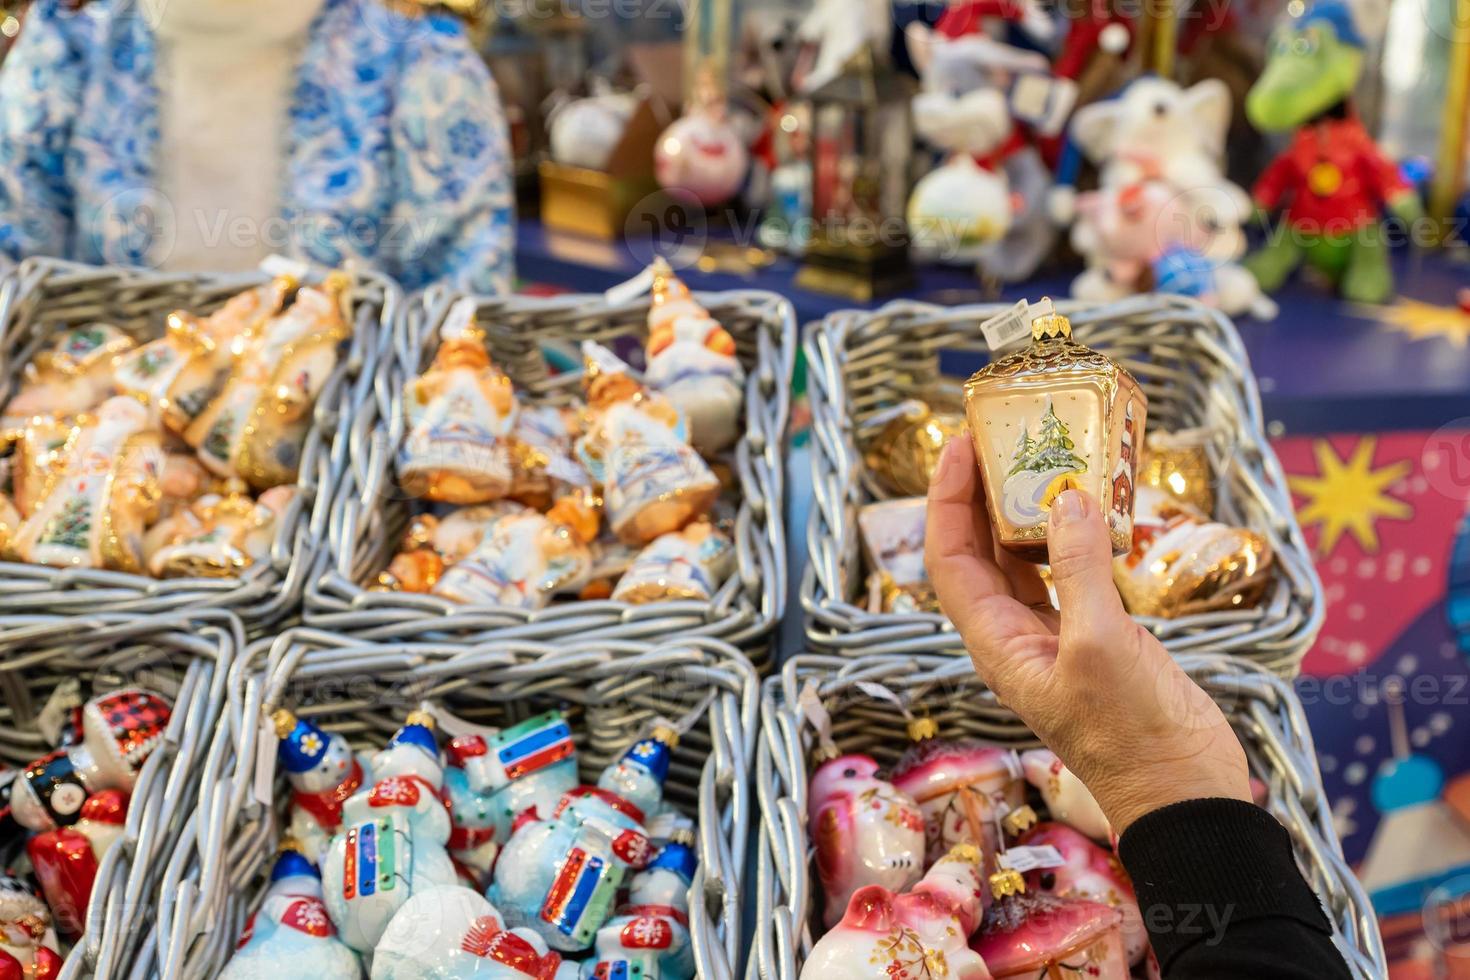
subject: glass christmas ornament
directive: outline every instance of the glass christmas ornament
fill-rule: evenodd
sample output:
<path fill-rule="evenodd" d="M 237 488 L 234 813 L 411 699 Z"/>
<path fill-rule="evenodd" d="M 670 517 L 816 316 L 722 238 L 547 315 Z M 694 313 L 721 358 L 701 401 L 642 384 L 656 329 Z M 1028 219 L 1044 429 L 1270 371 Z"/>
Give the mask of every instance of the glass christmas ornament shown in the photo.
<path fill-rule="evenodd" d="M 1019 871 L 1005 869 L 989 877 L 994 902 L 987 908 L 979 933 L 970 946 L 981 955 L 995 980 L 1046 978 L 1050 980 L 1127 980 L 1129 972 L 1120 933 L 1122 914 L 1108 905 L 1077 899 L 1062 899 L 1050 894 L 1029 892 Z"/>
<path fill-rule="evenodd" d="M 974 844 L 982 850 L 984 870 L 993 870 L 993 858 L 999 846 L 999 814 L 1024 804 L 1025 785 L 1017 755 L 1011 750 L 969 742 L 937 739 L 938 727 L 930 718 L 917 718 L 909 723 L 909 734 L 913 743 L 895 766 L 891 778 L 896 788 L 914 798 L 925 818 L 926 861 L 935 861 L 956 844 Z"/>
<path fill-rule="evenodd" d="M 49 349 L 39 352 L 26 367 L 17 394 L 7 402 L 0 420 L 0 432 L 14 433 L 37 416 L 61 420 L 92 410 L 114 392 L 114 358 L 125 359 L 134 348 L 134 341 L 115 326 L 97 323 L 62 331 Z"/>
<path fill-rule="evenodd" d="M 863 446 L 865 464 L 888 490 L 900 496 L 922 496 L 926 494 L 930 478 L 948 441 L 963 430 L 966 421 L 961 411 L 933 405 L 926 401 L 915 399 L 899 405 L 895 415 Z"/>
<path fill-rule="evenodd" d="M 134 399 L 120 395 L 103 402 L 95 416 L 81 415 L 55 460 L 39 501 L 17 530 L 11 547 L 24 561 L 44 565 L 98 568 L 137 573 L 142 571 L 142 540 L 145 527 L 156 515 L 160 492 L 159 480 L 164 461 L 159 434 L 150 425 L 147 408 Z"/>
<path fill-rule="evenodd" d="M 1047 559 L 1047 523 L 1051 505 L 1064 491 L 1076 489 L 1086 492 L 1104 509 L 1115 555 L 1125 553 L 1132 545 L 1137 450 L 1142 446 L 1148 401 L 1131 373 L 1104 356 L 1072 340 L 1070 321 L 1053 310 L 1050 300 L 1042 300 L 1031 322 L 1031 342 L 1026 348 L 998 359 L 974 374 L 965 386 L 966 411 L 998 545 L 1023 559 L 1043 564 Z"/>
<path fill-rule="evenodd" d="M 276 980 L 288 976 L 309 976 L 316 980 L 357 980 L 363 971 L 357 954 L 338 939 L 324 903 L 320 872 L 295 839 L 288 837 L 281 842 L 262 904 L 248 919 L 236 952 L 217 980 Z"/>
<path fill-rule="evenodd" d="M 698 521 L 679 531 L 663 535 L 644 548 L 620 578 L 611 596 L 612 600 L 636 604 L 681 599 L 708 601 L 728 574 L 734 558 L 734 548 L 729 538 L 707 521 Z"/>
<path fill-rule="evenodd" d="M 823 748 L 818 757 L 825 756 L 810 781 L 809 820 L 816 852 L 816 865 L 825 896 L 825 924 L 830 928 L 842 918 L 852 897 L 863 887 L 876 885 L 894 893 L 905 890 L 922 876 L 925 848 L 925 826 L 923 813 L 911 797 L 877 776 L 878 762 L 866 755 L 835 755 L 835 749 Z"/>
<path fill-rule="evenodd" d="M 1255 531 L 1214 522 L 1192 507 L 1155 488 L 1145 485 L 1138 492 L 1138 513 L 1132 551 L 1114 562 L 1114 579 L 1129 611 L 1135 615 L 1170 618 L 1218 610 L 1250 608 L 1258 604 L 1272 581 L 1275 554 L 1266 538 Z"/>
<path fill-rule="evenodd" d="M 854 893 L 839 923 L 817 941 L 802 968 L 801 980 L 920 980 L 941 977 L 951 980 L 991 980 L 991 974 L 981 956 L 966 945 L 982 916 L 981 854 L 976 846 L 961 844 L 942 856 L 912 889 L 900 894 L 876 884 L 865 887 Z"/>
<path fill-rule="evenodd" d="M 453 316 L 441 330 L 442 342 L 429 369 L 406 386 L 403 399 L 408 432 L 398 456 L 397 466 L 401 485 L 412 496 L 459 504 L 483 503 L 507 495 L 514 481 L 510 438 L 519 408 L 509 377 L 492 363 L 484 345 L 484 333 L 471 322 L 458 322 Z"/>

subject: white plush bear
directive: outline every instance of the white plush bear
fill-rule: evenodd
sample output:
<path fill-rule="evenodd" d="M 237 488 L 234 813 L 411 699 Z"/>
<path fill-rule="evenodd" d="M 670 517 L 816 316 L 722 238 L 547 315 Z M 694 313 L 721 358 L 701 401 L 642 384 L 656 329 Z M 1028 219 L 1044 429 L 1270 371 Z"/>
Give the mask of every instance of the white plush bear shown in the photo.
<path fill-rule="evenodd" d="M 1185 90 L 1170 80 L 1148 77 L 1135 80 L 1116 98 L 1096 102 L 1075 111 L 1070 128 L 1071 138 L 1081 152 L 1099 168 L 1099 186 L 1122 186 L 1147 178 L 1162 179 L 1181 189 L 1224 184 L 1222 158 L 1231 116 L 1231 99 L 1228 87 L 1219 79 L 1206 79 Z M 1058 187 L 1052 196 L 1053 218 L 1064 224 L 1071 221 L 1075 196 L 1070 187 Z M 1242 214 L 1249 214 L 1249 200 L 1240 192 Z"/>

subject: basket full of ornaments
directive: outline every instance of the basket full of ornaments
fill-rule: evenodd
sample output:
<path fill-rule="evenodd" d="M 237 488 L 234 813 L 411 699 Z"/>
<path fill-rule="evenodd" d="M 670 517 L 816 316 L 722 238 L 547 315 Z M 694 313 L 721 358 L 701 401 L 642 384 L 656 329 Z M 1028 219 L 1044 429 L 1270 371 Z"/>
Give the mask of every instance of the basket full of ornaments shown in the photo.
<path fill-rule="evenodd" d="M 773 293 L 742 292 L 694 296 L 662 261 L 634 285 L 647 295 L 612 302 L 587 297 L 478 299 L 431 292 L 411 310 L 395 339 L 387 379 L 353 423 L 353 463 L 330 528 L 336 564 L 307 595 L 309 622 L 371 638 L 510 635 L 541 640 L 571 635 L 713 635 L 759 651 L 782 612 L 785 586 L 782 459 L 795 333 L 792 307 Z"/>
<path fill-rule="evenodd" d="M 555 650 L 526 641 L 440 648 L 413 643 L 382 646 L 301 629 L 256 647 L 232 694 L 239 709 L 214 743 L 234 767 L 202 791 L 196 818 L 160 889 L 160 932 L 173 938 L 157 966 L 162 977 L 274 978 L 308 972 L 321 980 L 463 976 L 574 980 L 608 977 L 734 978 L 744 949 L 740 915 L 750 804 L 747 776 L 755 736 L 757 675 L 737 648 L 709 637 L 660 647 L 634 641 L 564 645 Z"/>
<path fill-rule="evenodd" d="M 141 913 L 176 846 L 195 799 L 212 729 L 224 710 L 225 677 L 245 638 L 239 620 L 225 612 L 197 612 L 144 617 L 114 615 L 11 618 L 0 631 L 6 661 L 0 665 L 4 719 L 0 726 L 0 755 L 6 802 L 0 827 L 0 975 L 31 978 L 127 976 L 144 944 L 149 919 Z"/>
<path fill-rule="evenodd" d="M 187 607 L 231 608 L 254 630 L 293 612 L 307 577 L 322 558 L 327 507 L 346 448 L 336 442 L 338 417 L 370 387 L 382 324 L 397 314 L 397 287 L 366 272 L 316 276 L 303 266 L 235 277 L 162 275 L 133 269 L 99 268 L 44 259 L 25 262 L 0 297 L 0 452 L 0 612 L 158 612 Z"/>
<path fill-rule="evenodd" d="M 771 980 L 887 980 L 942 975 L 958 980 L 1159 978 L 1131 881 L 1115 856 L 1116 841 L 1106 818 L 1084 784 L 980 683 L 968 661 L 949 657 L 876 656 L 854 659 L 802 654 L 765 682 L 757 773 L 761 815 L 755 951 L 746 975 Z M 1236 657 L 1185 655 L 1179 665 L 1219 704 L 1247 753 L 1257 803 L 1284 824 L 1307 882 L 1321 898 L 1352 974 L 1365 980 L 1386 976 L 1386 960 L 1370 904 L 1341 853 L 1301 706 L 1284 680 Z"/>
<path fill-rule="evenodd" d="M 960 640 L 941 611 L 924 569 L 925 491 L 944 446 L 953 437 L 971 438 L 999 547 L 1026 561 L 1045 563 L 1045 529 L 1051 502 L 1067 489 L 1082 489 L 1099 501 L 1108 517 L 1115 553 L 1115 580 L 1130 612 L 1173 652 L 1210 651 L 1247 657 L 1287 675 L 1295 672 L 1323 622 L 1323 592 L 1294 512 L 1282 469 L 1263 431 L 1259 396 L 1238 332 L 1221 312 L 1180 297 L 1147 295 L 1099 306 L 1049 303 L 944 308 L 911 302 L 894 303 L 874 313 L 838 312 L 807 329 L 813 423 L 813 506 L 807 533 L 812 561 L 801 586 L 809 640 L 816 648 L 858 654 L 960 651 Z M 964 384 L 941 373 L 941 361 L 953 366 L 982 352 L 991 358 Z"/>

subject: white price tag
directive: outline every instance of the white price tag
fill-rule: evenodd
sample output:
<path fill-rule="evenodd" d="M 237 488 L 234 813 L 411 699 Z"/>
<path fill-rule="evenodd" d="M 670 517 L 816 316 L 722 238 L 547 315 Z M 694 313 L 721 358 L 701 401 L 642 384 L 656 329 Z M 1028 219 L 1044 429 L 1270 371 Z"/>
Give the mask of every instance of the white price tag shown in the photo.
<path fill-rule="evenodd" d="M 1031 336 L 1031 320 L 1027 301 L 1022 299 L 1009 309 L 983 322 L 980 328 L 992 352 L 996 352 L 1025 340 Z"/>
<path fill-rule="evenodd" d="M 289 277 L 299 283 L 305 281 L 310 272 L 310 265 L 303 261 L 289 258 L 279 254 L 272 254 L 263 259 L 259 265 L 260 270 L 273 277 Z"/>
<path fill-rule="evenodd" d="M 274 778 L 277 760 L 278 737 L 272 720 L 269 716 L 263 715 L 260 722 L 254 765 L 253 796 L 257 801 L 266 806 L 272 806 L 274 802 Z"/>
<path fill-rule="evenodd" d="M 1035 869 L 1060 867 L 1065 864 L 1063 857 L 1054 846 L 1045 845 L 1041 846 L 1017 846 L 1009 848 L 998 855 L 998 863 L 1002 867 L 1024 873 Z"/>
<path fill-rule="evenodd" d="M 56 745 L 59 741 L 62 730 L 74 709 L 82 704 L 80 681 L 76 678 L 68 678 L 59 683 L 36 718 L 36 725 L 48 745 Z"/>
<path fill-rule="evenodd" d="M 440 329 L 440 337 L 445 340 L 454 339 L 462 336 L 476 324 L 477 302 L 471 297 L 465 297 L 456 302 L 450 309 Z"/>

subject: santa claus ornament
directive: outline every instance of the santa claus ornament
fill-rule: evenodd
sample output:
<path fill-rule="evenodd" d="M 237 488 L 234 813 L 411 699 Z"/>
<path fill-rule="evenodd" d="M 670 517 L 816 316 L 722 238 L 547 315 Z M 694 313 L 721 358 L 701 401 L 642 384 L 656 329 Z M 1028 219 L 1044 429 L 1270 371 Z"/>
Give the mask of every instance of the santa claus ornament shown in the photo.
<path fill-rule="evenodd" d="M 0 874 L 0 977 L 4 980 L 53 980 L 60 975 L 62 960 L 50 910 L 38 894 L 23 880 L 11 874 Z"/>
<path fill-rule="evenodd" d="M 651 305 L 648 320 L 648 366 L 645 377 L 649 387 L 665 396 L 688 419 L 690 443 L 706 456 L 727 449 L 739 435 L 745 373 L 736 355 L 735 340 L 694 297 L 661 257 L 652 266 Z"/>

